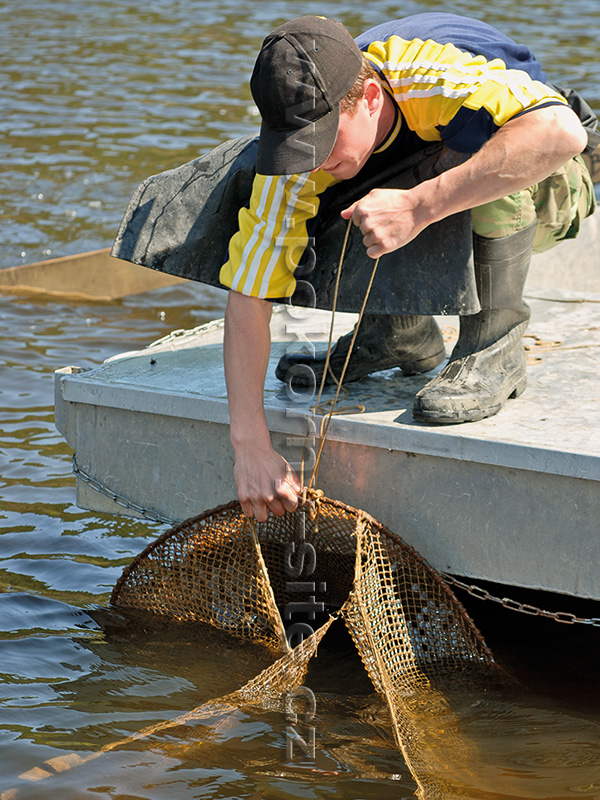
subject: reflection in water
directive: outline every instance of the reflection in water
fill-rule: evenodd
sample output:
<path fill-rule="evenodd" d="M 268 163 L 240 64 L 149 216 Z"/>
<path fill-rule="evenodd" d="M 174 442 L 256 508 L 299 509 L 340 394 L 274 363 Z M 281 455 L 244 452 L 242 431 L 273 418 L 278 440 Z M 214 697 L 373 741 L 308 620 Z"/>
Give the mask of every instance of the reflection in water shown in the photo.
<path fill-rule="evenodd" d="M 222 313 L 223 299 L 194 286 L 162 290 L 111 304 L 77 304 L 56 300 L 0 297 L 0 589 L 0 794 L 11 791 L 21 774 L 68 752 L 88 753 L 154 723 L 177 717 L 205 700 L 234 689 L 261 668 L 261 653 L 202 631 L 124 618 L 102 608 L 123 567 L 162 531 L 161 526 L 77 509 L 68 447 L 54 429 L 52 371 L 67 365 L 91 366 L 120 351 L 138 348 L 177 328 L 193 327 Z M 226 139 L 257 130 L 258 124 L 246 80 L 263 34 L 288 17 L 312 12 L 338 17 L 356 33 L 398 13 L 398 4 L 304 0 L 240 5 L 229 0 L 163 0 L 142 4 L 127 0 L 25 0 L 0 7 L 0 102 L 2 106 L 0 268 L 110 245 L 132 189 L 147 176 L 187 161 Z M 56 795 L 62 799 L 134 797 L 161 800 L 187 798 L 410 798 L 416 788 L 393 742 L 385 706 L 374 693 L 351 646 L 340 633 L 322 648 L 307 678 L 318 703 L 316 761 L 285 762 L 285 719 L 274 712 L 238 712 L 219 727 L 187 728 L 117 752 L 23 789 L 28 800 Z M 598 645 L 594 630 L 578 632 L 549 622 L 503 623 L 480 603 L 475 616 L 500 660 L 516 670 L 527 692 L 448 694 L 446 700 L 485 769 L 475 773 L 480 785 L 465 792 L 471 800 L 509 798 L 600 798 L 598 682 L 590 655 Z M 531 43 L 553 78 L 580 90 L 598 111 L 600 104 L 597 0 L 577 0 L 563 5 L 540 0 L 498 0 L 493 4 L 467 0 L 444 4 L 444 10 L 480 15 L 516 38 Z M 433 0 L 407 1 L 400 10 L 406 14 L 439 7 Z M 447 762 L 442 733 L 438 761 Z"/>

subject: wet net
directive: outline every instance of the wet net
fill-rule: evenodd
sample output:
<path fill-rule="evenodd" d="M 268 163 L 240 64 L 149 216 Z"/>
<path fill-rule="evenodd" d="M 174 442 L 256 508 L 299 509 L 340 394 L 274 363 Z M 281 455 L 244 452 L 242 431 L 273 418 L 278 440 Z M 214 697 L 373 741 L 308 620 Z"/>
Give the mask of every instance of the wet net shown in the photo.
<path fill-rule="evenodd" d="M 265 644 L 273 650 L 273 664 L 236 692 L 193 710 L 171 724 L 194 721 L 213 707 L 251 705 L 282 708 L 291 690 L 303 683 L 310 660 L 334 617 L 342 617 L 374 686 L 387 703 L 395 739 L 416 782 L 420 798 L 432 800 L 464 797 L 477 763 L 476 755 L 460 734 L 459 725 L 447 698 L 446 687 L 500 680 L 500 672 L 480 633 L 441 576 L 411 547 L 369 515 L 313 491 L 296 512 L 253 524 L 242 514 L 238 503 L 231 503 L 184 522 L 163 535 L 136 558 L 116 584 L 111 600 L 116 607 L 148 610 L 180 620 L 207 623 L 230 633 Z"/>

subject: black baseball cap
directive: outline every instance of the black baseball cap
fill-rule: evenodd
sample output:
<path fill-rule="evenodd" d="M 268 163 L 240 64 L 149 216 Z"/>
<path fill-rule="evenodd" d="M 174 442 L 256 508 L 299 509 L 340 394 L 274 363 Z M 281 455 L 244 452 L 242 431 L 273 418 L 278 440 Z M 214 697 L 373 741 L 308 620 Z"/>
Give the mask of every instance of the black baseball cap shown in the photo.
<path fill-rule="evenodd" d="M 362 53 L 345 27 L 338 21 L 316 16 L 304 16 L 281 25 L 265 38 L 255 64 L 250 84 L 253 97 L 262 117 L 256 167 L 258 173 L 266 175 L 291 174 L 310 171 L 324 163 L 334 147 L 339 122 L 340 102 L 354 84 L 362 65 Z"/>

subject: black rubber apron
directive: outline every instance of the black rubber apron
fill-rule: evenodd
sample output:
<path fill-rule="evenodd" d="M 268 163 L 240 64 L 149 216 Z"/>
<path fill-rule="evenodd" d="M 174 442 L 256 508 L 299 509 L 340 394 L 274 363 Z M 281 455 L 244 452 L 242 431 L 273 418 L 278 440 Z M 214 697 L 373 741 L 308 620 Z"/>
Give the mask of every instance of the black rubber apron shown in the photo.
<path fill-rule="evenodd" d="M 220 287 L 219 271 L 227 256 L 228 243 L 238 228 L 238 210 L 249 202 L 255 170 L 256 138 L 250 136 L 226 142 L 203 156 L 184 165 L 148 178 L 138 187 L 129 204 L 111 252 L 113 256 L 174 275 Z M 465 211 L 431 225 L 409 244 L 381 258 L 366 310 L 371 313 L 402 314 L 473 314 L 480 310 L 474 278 L 470 211 Z M 428 145 L 415 139 L 398 141 L 392 151 L 372 158 L 356 178 L 336 184 L 324 194 L 318 216 L 308 233 L 315 238 L 296 272 L 297 284 L 293 304 L 331 308 L 334 282 L 347 223 L 338 212 L 376 187 L 409 188 L 463 161 L 467 157 L 448 150 L 440 144 Z M 343 265 L 338 304 L 339 311 L 358 312 L 374 262 L 365 252 L 360 230 L 353 225 Z"/>

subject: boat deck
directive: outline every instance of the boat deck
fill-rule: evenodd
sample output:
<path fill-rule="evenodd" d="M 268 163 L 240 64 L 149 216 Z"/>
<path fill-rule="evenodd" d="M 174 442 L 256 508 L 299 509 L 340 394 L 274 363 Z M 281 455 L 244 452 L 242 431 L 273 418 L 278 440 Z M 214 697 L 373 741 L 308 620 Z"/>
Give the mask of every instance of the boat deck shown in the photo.
<path fill-rule="evenodd" d="M 553 266 L 549 258 L 536 257 L 526 295 L 533 314 L 524 344 L 528 347 L 528 389 L 519 399 L 508 401 L 498 416 L 472 423 L 445 426 L 425 425 L 411 416 L 413 395 L 436 373 L 406 378 L 397 370 L 384 371 L 347 387 L 349 393 L 338 403 L 347 411 L 332 418 L 317 483 L 327 495 L 367 511 L 400 535 L 437 568 L 462 576 L 600 599 L 600 570 L 598 527 L 600 516 L 600 405 L 598 389 L 600 366 L 600 282 L 594 269 L 580 271 L 583 283 L 576 292 L 560 288 L 560 278 L 569 272 L 567 256 Z M 78 504 L 91 509 L 125 513 L 108 495 L 112 491 L 169 519 L 184 519 L 235 497 L 222 354 L 222 323 L 218 321 L 196 330 L 172 336 L 144 350 L 119 356 L 85 372 L 69 366 L 56 375 L 56 415 L 58 428 L 76 452 L 78 466 L 110 491 L 103 494 L 78 478 Z M 265 390 L 265 407 L 276 448 L 299 469 L 303 440 L 309 430 L 311 398 L 291 398 L 273 373 L 279 355 L 305 335 L 314 342 L 326 341 L 330 315 L 321 311 L 304 311 L 302 322 L 280 307 L 272 320 L 273 345 Z M 457 334 L 458 318 L 439 317 L 450 352 Z M 335 337 L 353 326 L 354 315 L 337 315 Z M 309 438 L 305 452 L 309 469 L 314 442 Z"/>

